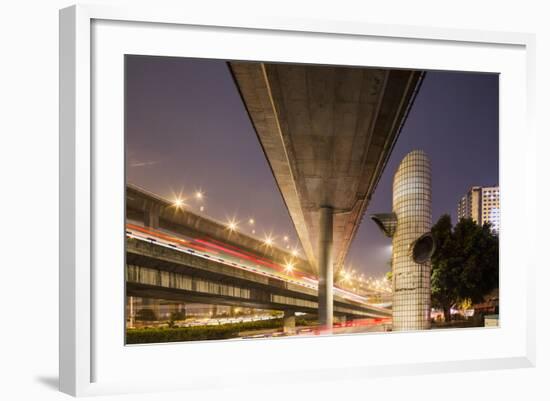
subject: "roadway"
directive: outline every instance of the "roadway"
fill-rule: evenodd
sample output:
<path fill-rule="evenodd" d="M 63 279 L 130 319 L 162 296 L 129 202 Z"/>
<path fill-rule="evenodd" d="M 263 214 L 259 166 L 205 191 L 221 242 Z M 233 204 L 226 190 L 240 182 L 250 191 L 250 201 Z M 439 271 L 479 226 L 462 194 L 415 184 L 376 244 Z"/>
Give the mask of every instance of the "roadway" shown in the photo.
<path fill-rule="evenodd" d="M 126 236 L 136 240 L 151 243 L 200 258 L 210 260 L 237 269 L 273 278 L 314 290 L 318 291 L 318 281 L 315 277 L 294 268 L 292 259 L 286 261 L 286 264 L 280 264 L 241 249 L 235 246 L 207 237 L 191 237 L 160 228 L 155 229 L 144 226 L 141 222 L 128 220 L 126 227 Z M 368 302 L 368 298 L 336 286 L 332 289 L 334 295 L 348 300 L 373 306 Z"/>

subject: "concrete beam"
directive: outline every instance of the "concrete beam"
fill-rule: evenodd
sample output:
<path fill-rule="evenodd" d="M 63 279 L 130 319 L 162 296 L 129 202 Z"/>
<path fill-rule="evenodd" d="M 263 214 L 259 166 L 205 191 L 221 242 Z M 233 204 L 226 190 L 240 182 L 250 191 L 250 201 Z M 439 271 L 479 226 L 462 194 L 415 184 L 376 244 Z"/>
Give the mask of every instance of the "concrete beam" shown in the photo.
<path fill-rule="evenodd" d="M 144 211 L 144 225 L 145 227 L 149 227 L 155 229 L 159 228 L 160 207 L 156 205 L 150 205 L 148 209 Z"/>

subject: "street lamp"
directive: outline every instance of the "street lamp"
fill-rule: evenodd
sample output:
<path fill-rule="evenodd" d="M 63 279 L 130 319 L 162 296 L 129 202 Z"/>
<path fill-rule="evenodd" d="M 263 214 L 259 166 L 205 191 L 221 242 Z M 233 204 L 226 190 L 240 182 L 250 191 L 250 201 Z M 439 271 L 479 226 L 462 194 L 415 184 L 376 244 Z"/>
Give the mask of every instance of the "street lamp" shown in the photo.
<path fill-rule="evenodd" d="M 287 264 L 286 262 L 285 268 L 285 272 L 288 273 L 292 273 L 292 272 L 294 269 L 294 265 L 292 263 L 288 262 Z"/>
<path fill-rule="evenodd" d="M 235 231 L 236 230 L 238 226 L 238 222 L 234 219 L 230 219 L 227 224 L 227 228 L 231 231 Z"/>
<path fill-rule="evenodd" d="M 270 246 L 272 246 L 274 242 L 272 237 L 270 236 L 272 235 L 266 235 L 265 239 L 264 240 L 265 245 Z"/>

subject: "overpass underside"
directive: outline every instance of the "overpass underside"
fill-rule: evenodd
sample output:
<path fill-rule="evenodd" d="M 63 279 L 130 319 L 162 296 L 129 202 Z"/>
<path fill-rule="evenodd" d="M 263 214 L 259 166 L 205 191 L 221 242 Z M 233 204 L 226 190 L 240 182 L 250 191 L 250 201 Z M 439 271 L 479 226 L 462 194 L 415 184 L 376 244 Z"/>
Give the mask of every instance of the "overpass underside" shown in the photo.
<path fill-rule="evenodd" d="M 321 324 L 332 326 L 333 304 L 333 273 L 342 267 L 349 248 L 386 164 L 422 78 L 422 72 L 416 71 L 310 65 L 273 64 L 253 62 L 230 62 L 229 66 L 290 214 L 309 262 L 319 276 L 318 306 Z"/>

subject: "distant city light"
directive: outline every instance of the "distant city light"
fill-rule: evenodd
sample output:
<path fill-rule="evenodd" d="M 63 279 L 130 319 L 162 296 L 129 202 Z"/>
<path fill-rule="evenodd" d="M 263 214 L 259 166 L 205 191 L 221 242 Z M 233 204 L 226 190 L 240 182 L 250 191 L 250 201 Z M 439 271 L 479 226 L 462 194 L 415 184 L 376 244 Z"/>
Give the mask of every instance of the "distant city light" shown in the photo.
<path fill-rule="evenodd" d="M 255 220 L 252 218 L 251 217 L 248 221 L 248 222 L 250 225 L 254 225 L 255 224 Z"/>
<path fill-rule="evenodd" d="M 253 228 L 252 233 L 253 234 L 257 233 L 256 232 Z"/>
<path fill-rule="evenodd" d="M 203 212 L 205 208 L 203 207 L 205 206 L 200 206 L 200 209 L 198 209 L 202 212 Z"/>
<path fill-rule="evenodd" d="M 289 237 L 285 235 L 283 238 L 286 243 L 289 239 Z"/>
<path fill-rule="evenodd" d="M 204 195 L 204 193 L 203 192 L 199 190 L 200 191 L 196 191 L 195 194 L 196 199 L 200 199 L 199 200 L 203 199 Z"/>
<path fill-rule="evenodd" d="M 291 253 L 292 253 L 293 256 L 298 256 L 299 253 L 297 249 L 293 249 Z"/>
<path fill-rule="evenodd" d="M 181 208 L 185 205 L 184 200 L 184 199 L 177 197 L 174 201 L 174 206 L 179 209 L 180 208 Z"/>

